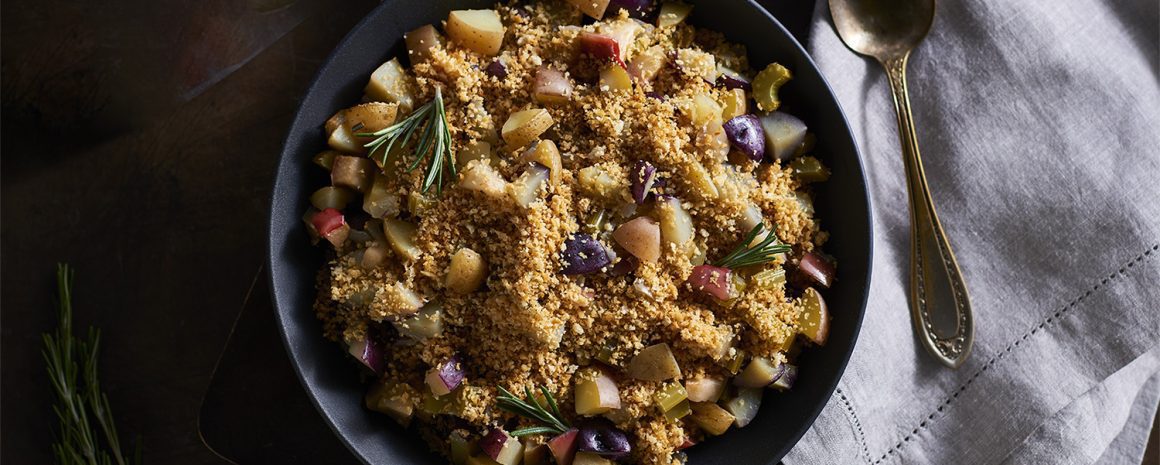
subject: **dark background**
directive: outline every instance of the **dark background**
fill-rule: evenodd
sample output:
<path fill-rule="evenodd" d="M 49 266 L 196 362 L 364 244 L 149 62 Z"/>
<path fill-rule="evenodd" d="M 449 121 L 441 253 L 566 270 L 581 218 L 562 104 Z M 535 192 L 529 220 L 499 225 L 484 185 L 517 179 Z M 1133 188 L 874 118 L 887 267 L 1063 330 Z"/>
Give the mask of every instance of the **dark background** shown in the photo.
<path fill-rule="evenodd" d="M 0 99 L 3 103 L 0 130 L 0 387 L 0 461 L 7 463 L 50 463 L 55 421 L 51 393 L 41 356 L 41 335 L 56 325 L 54 263 L 66 260 L 78 270 L 74 298 L 77 329 L 93 325 L 103 329 L 101 375 L 124 440 L 141 435 L 146 462 L 174 464 L 224 463 L 223 455 L 241 463 L 357 463 L 327 429 L 306 398 L 287 361 L 275 328 L 263 271 L 268 199 L 281 142 L 301 96 L 319 65 L 340 39 L 376 2 L 369 0 L 150 0 L 43 0 L 0 3 Z M 814 0 L 763 1 L 803 41 Z"/>

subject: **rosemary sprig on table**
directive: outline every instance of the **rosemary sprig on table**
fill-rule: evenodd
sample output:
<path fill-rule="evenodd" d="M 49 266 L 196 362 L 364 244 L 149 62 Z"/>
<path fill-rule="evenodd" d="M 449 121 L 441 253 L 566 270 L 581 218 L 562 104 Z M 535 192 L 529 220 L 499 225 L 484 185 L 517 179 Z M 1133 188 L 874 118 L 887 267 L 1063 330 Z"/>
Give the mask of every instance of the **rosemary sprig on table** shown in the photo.
<path fill-rule="evenodd" d="M 456 174 L 454 153 L 451 147 L 451 136 L 440 87 L 436 87 L 434 99 L 415 110 L 401 121 L 381 130 L 370 133 L 355 133 L 361 137 L 375 137 L 375 139 L 363 146 L 369 148 L 368 157 L 375 158 L 377 152 L 382 152 L 378 157 L 384 169 L 388 167 L 389 158 L 394 148 L 406 148 L 417 131 L 419 136 L 414 155 L 406 171 L 413 171 L 426 161 L 425 173 L 422 190 L 426 193 L 433 184 L 441 192 L 445 170 L 453 178 Z"/>
<path fill-rule="evenodd" d="M 546 387 L 539 387 L 547 405 L 543 405 L 533 394 L 531 389 L 525 387 L 526 400 L 519 398 L 501 386 L 497 386 L 501 393 L 497 400 L 497 406 L 502 410 L 540 422 L 545 426 L 535 426 L 518 429 L 508 434 L 515 437 L 538 434 L 561 434 L 568 431 L 570 427 L 559 410 L 558 405 L 553 396 Z"/>
<path fill-rule="evenodd" d="M 791 246 L 779 243 L 776 235 L 771 231 L 758 244 L 750 246 L 763 229 L 763 224 L 758 224 L 750 231 L 740 245 L 729 254 L 715 263 L 714 265 L 731 269 L 770 262 L 775 259 L 777 255 L 791 251 Z"/>
<path fill-rule="evenodd" d="M 57 464 L 122 465 L 141 463 L 141 444 L 138 440 L 134 456 L 127 457 L 121 447 L 107 396 L 100 390 L 97 366 L 100 337 L 99 330 L 90 327 L 87 340 L 81 340 L 73 336 L 71 294 L 74 271 L 67 265 L 59 263 L 57 268 L 59 323 L 54 333 L 42 334 L 45 346 L 42 352 L 57 400 L 53 408 L 60 423 L 58 442 L 52 445 Z"/>

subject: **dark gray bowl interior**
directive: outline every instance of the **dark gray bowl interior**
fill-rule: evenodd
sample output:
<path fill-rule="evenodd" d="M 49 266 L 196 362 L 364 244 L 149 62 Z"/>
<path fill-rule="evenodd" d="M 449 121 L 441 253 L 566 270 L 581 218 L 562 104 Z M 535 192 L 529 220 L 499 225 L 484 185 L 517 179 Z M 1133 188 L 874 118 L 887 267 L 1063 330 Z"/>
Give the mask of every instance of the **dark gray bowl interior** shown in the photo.
<path fill-rule="evenodd" d="M 369 464 L 407 464 L 444 463 L 417 437 L 384 416 L 362 408 L 363 384 L 345 352 L 322 337 L 322 328 L 312 312 L 315 272 L 322 263 L 322 252 L 310 246 L 299 217 L 308 206 L 308 194 L 329 181 L 322 171 L 308 160 L 326 145 L 320 127 L 333 112 L 359 101 L 366 79 L 376 66 L 394 56 L 405 56 L 401 34 L 425 23 L 440 23 L 451 9 L 486 7 L 491 2 L 439 0 L 413 2 L 385 1 L 344 39 L 321 70 L 305 97 L 285 143 L 272 197 L 269 250 L 272 294 L 289 354 L 308 393 L 328 423 L 357 456 Z M 806 121 L 818 139 L 816 154 L 833 170 L 832 178 L 818 189 L 815 208 L 832 235 L 826 249 L 841 262 L 836 286 L 824 293 L 834 316 L 828 345 L 804 352 L 800 359 L 802 370 L 796 389 L 787 393 L 767 393 L 758 418 L 750 425 L 689 449 L 690 463 L 698 465 L 775 464 L 805 432 L 833 392 L 856 341 L 868 292 L 871 255 L 870 205 L 859 157 L 844 117 L 830 89 L 800 45 L 775 19 L 750 0 L 716 0 L 697 3 L 691 23 L 723 32 L 732 41 L 747 45 L 750 61 L 758 66 L 776 60 L 795 72 L 795 78 L 780 92 L 786 109 Z"/>

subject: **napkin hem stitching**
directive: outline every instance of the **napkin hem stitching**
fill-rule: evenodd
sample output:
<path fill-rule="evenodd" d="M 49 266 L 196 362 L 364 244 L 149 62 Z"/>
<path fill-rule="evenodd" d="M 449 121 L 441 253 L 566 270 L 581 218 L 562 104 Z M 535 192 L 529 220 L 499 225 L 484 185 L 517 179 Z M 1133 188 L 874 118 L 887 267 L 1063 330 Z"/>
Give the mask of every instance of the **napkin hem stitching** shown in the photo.
<path fill-rule="evenodd" d="M 840 399 L 845 406 L 852 419 L 852 423 L 858 435 L 859 442 L 861 443 L 862 449 L 862 454 L 866 457 L 866 461 L 869 463 L 872 457 L 869 451 L 864 432 L 860 421 L 853 406 L 846 396 L 842 389 L 838 388 L 836 391 Z"/>
<path fill-rule="evenodd" d="M 1127 276 L 1127 271 L 1146 258 L 1151 258 L 1152 253 L 1160 249 L 1160 244 L 1155 244 L 1122 266 L 1116 271 L 1103 278 L 1100 282 L 1072 301 L 1058 310 L 1038 325 L 1007 346 L 1003 351 L 994 356 L 965 382 L 949 397 L 937 407 L 936 411 L 932 412 L 909 434 L 905 436 L 878 459 L 871 462 L 868 454 L 867 463 L 877 465 L 899 450 L 930 423 L 934 420 L 936 415 L 943 412 L 944 408 L 948 406 L 983 373 L 989 369 L 992 365 L 1040 330 L 1065 314 L 1096 291 L 1122 276 Z M 866 448 L 865 438 L 862 436 L 863 447 Z M 853 414 L 853 406 L 849 405 L 851 413 Z"/>

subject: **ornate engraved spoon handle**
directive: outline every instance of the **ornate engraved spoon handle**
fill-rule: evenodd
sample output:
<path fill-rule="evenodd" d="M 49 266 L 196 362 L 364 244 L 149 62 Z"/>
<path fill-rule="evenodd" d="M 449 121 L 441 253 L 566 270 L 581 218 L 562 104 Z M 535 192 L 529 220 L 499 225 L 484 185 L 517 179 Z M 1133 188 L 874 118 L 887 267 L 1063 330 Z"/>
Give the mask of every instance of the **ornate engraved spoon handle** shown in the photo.
<path fill-rule="evenodd" d="M 916 334 L 923 346 L 937 359 L 948 367 L 957 368 L 969 357 L 973 341 L 974 330 L 972 313 L 968 293 L 950 244 L 939 221 L 924 173 L 911 112 L 906 81 L 907 54 L 881 61 L 889 78 L 895 107 L 906 174 L 911 218 L 911 262 L 910 307 Z"/>

